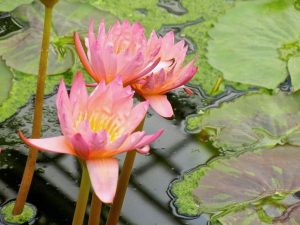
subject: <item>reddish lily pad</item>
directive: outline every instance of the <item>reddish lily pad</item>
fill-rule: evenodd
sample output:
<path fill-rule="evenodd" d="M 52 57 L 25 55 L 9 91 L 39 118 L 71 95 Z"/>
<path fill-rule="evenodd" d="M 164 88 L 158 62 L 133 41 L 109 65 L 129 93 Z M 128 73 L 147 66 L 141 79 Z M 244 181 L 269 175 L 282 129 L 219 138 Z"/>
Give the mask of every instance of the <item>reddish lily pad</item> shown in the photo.
<path fill-rule="evenodd" d="M 266 147 L 272 147 L 278 144 L 283 144 L 288 143 L 294 145 L 300 146 L 300 92 L 292 94 L 279 93 L 274 95 L 257 93 L 243 96 L 229 103 L 225 103 L 219 108 L 214 108 L 210 109 L 204 113 L 200 111 L 198 114 L 189 116 L 187 119 L 186 131 L 193 133 L 197 133 L 202 132 L 208 135 L 214 146 L 228 152 L 235 152 Z"/>
<path fill-rule="evenodd" d="M 176 182 L 172 185 L 172 191 L 176 197 L 175 204 L 177 206 L 179 213 L 195 216 L 204 213 L 218 213 L 213 216 L 213 220 L 220 220 L 220 218 L 230 218 L 231 221 L 256 221 L 256 217 L 253 217 L 248 214 L 250 208 L 255 208 L 254 212 L 258 215 L 260 220 L 272 225 L 272 221 L 282 221 L 286 218 L 285 213 L 292 208 L 296 205 L 300 206 L 300 199 L 292 195 L 300 190 L 300 180 L 298 176 L 300 155 L 300 148 L 291 146 L 281 146 L 266 150 L 258 150 L 254 152 L 247 152 L 237 157 L 220 157 L 207 165 L 198 168 L 186 174 L 183 179 Z M 289 213 L 287 218 L 291 220 L 294 219 L 300 224 L 299 216 Z M 269 211 L 270 206 L 275 206 L 275 210 Z M 253 224 L 251 223 L 230 223 L 233 224 Z M 252 223 L 255 224 L 265 224 L 263 223 Z"/>
<path fill-rule="evenodd" d="M 250 208 L 245 210 L 231 213 L 217 220 L 223 225 L 231 225 L 235 224 L 244 225 L 267 225 L 271 224 L 280 225 L 299 225 L 300 223 L 300 208 L 296 208 L 295 210 L 291 211 L 287 217 L 283 216 L 282 219 L 277 220 L 270 222 L 265 222 L 260 219 L 254 208 Z"/>
<path fill-rule="evenodd" d="M 77 2 L 60 1 L 55 7 L 53 13 L 53 22 L 50 47 L 49 51 L 48 74 L 59 74 L 65 72 L 73 66 L 74 62 L 74 55 L 70 44 L 73 44 L 72 36 L 74 31 L 85 32 L 87 31 L 89 21 L 93 19 L 96 21 L 100 21 L 100 19 L 104 19 L 106 23 L 110 24 L 117 18 L 108 12 L 99 10 L 90 5 Z M 38 0 L 29 5 L 23 5 L 15 9 L 12 13 L 13 17 L 20 21 L 24 26 L 23 30 L 20 31 L 6 39 L 0 41 L 0 54 L 9 66 L 24 73 L 31 74 L 37 74 L 38 69 L 38 65 L 42 36 L 44 12 L 44 7 Z"/>

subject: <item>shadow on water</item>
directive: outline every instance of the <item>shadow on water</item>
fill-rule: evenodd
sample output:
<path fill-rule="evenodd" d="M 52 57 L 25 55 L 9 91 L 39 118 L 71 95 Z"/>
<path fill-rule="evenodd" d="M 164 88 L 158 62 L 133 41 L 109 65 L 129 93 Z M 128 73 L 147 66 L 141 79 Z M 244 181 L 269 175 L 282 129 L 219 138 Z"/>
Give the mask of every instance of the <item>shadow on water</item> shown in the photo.
<path fill-rule="evenodd" d="M 152 151 L 148 156 L 138 155 L 130 182 L 122 212 L 120 224 L 139 225 L 151 225 L 158 224 L 165 225 L 184 224 L 205 225 L 208 217 L 204 215 L 199 218 L 191 220 L 172 214 L 176 211 L 169 206 L 170 198 L 167 192 L 170 183 L 184 172 L 206 162 L 217 155 L 217 151 L 207 144 L 201 144 L 196 136 L 190 135 L 184 132 L 183 119 L 187 114 L 195 112 L 200 99 L 204 98 L 196 90 L 194 96 L 188 96 L 184 91 L 175 91 L 168 96 L 174 106 L 176 115 L 174 119 L 168 120 L 161 118 L 151 111 L 147 117 L 145 128 L 146 132 L 151 133 L 162 127 L 165 129 L 164 135 L 152 145 Z M 78 191 L 78 183 L 80 179 L 80 168 L 76 160 L 72 156 L 40 153 L 37 169 L 28 201 L 34 204 L 38 207 L 41 216 L 37 224 L 55 224 L 62 225 L 71 223 L 73 212 Z M 28 136 L 30 135 L 33 106 L 32 100 L 11 118 L 0 125 L 0 146 L 5 149 L 0 156 L 0 198 L 2 202 L 15 197 L 25 164 L 27 149 L 18 138 L 16 131 L 21 130 Z M 60 128 L 56 117 L 55 100 L 55 95 L 49 95 L 45 101 L 43 127 L 43 136 L 48 137 L 60 135 Z M 107 214 L 108 207 L 106 206 L 102 216 L 104 221 Z M 120 165 L 123 165 L 124 154 L 119 157 Z M 222 99 L 214 99 L 213 104 Z"/>

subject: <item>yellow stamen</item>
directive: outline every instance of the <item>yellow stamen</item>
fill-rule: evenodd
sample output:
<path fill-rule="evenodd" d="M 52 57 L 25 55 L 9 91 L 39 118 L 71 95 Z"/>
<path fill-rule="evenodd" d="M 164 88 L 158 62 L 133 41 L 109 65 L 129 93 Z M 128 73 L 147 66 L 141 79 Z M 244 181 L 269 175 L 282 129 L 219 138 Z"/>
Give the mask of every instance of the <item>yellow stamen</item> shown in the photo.
<path fill-rule="evenodd" d="M 78 127 L 81 122 L 85 120 L 88 120 L 90 127 L 94 132 L 98 132 L 102 130 L 104 130 L 109 134 L 111 142 L 115 140 L 119 135 L 120 131 L 120 126 L 118 123 L 117 118 L 109 118 L 109 117 L 102 114 L 102 115 L 95 113 L 94 113 L 90 115 L 89 116 L 87 112 L 83 113 L 81 113 L 78 117 L 78 118 L 75 122 L 75 127 Z"/>

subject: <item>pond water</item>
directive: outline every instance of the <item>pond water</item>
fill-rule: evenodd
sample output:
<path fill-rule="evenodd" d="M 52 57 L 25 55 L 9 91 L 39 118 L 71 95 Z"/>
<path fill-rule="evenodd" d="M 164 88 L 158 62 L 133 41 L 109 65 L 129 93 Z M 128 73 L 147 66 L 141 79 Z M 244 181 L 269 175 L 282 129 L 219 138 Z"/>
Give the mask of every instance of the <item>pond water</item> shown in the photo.
<path fill-rule="evenodd" d="M 216 155 L 217 151 L 208 145 L 200 143 L 197 137 L 184 133 L 182 116 L 195 110 L 193 102 L 198 101 L 202 102 L 200 92 L 196 93 L 192 98 L 181 92 L 170 94 L 170 99 L 177 99 L 174 103 L 176 116 L 173 120 L 165 120 L 150 111 L 146 119 L 145 130 L 150 133 L 161 127 L 165 129 L 164 135 L 156 142 L 152 146 L 151 154 L 146 156 L 140 155 L 137 156 L 122 212 L 120 224 L 140 225 L 145 224 L 149 225 L 160 224 L 168 225 L 181 224 L 206 224 L 207 216 L 202 216 L 191 220 L 178 217 L 174 208 L 170 207 L 170 198 L 167 191 L 170 183 L 185 171 L 205 162 Z M 78 183 L 80 179 L 80 167 L 75 158 L 65 155 L 57 155 L 41 153 L 38 162 L 36 172 L 28 201 L 36 205 L 39 210 L 40 218 L 37 224 L 70 224 L 71 222 L 78 191 Z M 18 185 L 21 179 L 26 158 L 27 149 L 18 138 L 16 131 L 21 129 L 28 136 L 30 132 L 33 107 L 32 100 L 15 115 L 0 125 L 0 144 L 5 150 L 0 156 L 0 203 L 16 196 Z M 59 135 L 59 127 L 56 117 L 55 104 L 55 95 L 51 95 L 46 98 L 44 110 L 43 136 L 47 137 Z M 102 215 L 104 220 L 108 207 L 106 207 Z M 120 166 L 124 157 L 120 156 Z"/>

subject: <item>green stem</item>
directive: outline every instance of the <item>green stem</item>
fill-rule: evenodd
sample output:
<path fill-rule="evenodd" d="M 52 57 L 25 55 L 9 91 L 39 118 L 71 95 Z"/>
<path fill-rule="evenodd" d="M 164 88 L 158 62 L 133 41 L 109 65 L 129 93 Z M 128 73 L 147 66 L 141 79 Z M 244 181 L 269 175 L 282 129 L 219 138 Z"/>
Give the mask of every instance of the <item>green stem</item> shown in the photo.
<path fill-rule="evenodd" d="M 127 152 L 126 156 L 121 173 L 119 179 L 117 187 L 116 194 L 114 199 L 113 204 L 109 212 L 108 218 L 106 224 L 107 225 L 117 225 L 118 223 L 122 207 L 124 201 L 127 188 L 131 174 L 134 162 L 135 161 L 136 151 L 131 151 Z M 136 131 L 140 131 L 143 129 L 145 118 L 144 119 L 140 124 L 136 130 Z"/>
<path fill-rule="evenodd" d="M 223 78 L 221 77 L 219 77 L 213 87 L 210 94 L 213 95 L 218 91 L 223 80 Z"/>
<path fill-rule="evenodd" d="M 89 175 L 86 167 L 85 163 L 82 163 L 82 174 L 80 188 L 77 201 L 74 215 L 72 225 L 82 225 L 84 221 L 84 218 L 87 204 L 89 195 L 90 187 L 91 187 Z"/>
<path fill-rule="evenodd" d="M 43 108 L 44 92 L 45 83 L 47 68 L 48 56 L 48 52 L 50 40 L 51 26 L 53 5 L 58 1 L 55 0 L 55 3 L 50 6 L 52 7 L 45 6 L 44 26 L 42 44 L 40 56 L 39 69 L 35 100 L 34 114 L 32 132 L 32 138 L 39 138 L 41 135 L 41 129 Z M 26 164 L 23 175 L 18 194 L 13 211 L 13 215 L 18 215 L 22 213 L 28 194 L 32 181 L 34 173 L 35 167 L 36 162 L 38 154 L 38 150 L 30 148 Z M 47 3 L 51 2 L 51 0 L 48 0 Z"/>
<path fill-rule="evenodd" d="M 93 193 L 91 207 L 89 218 L 88 225 L 98 225 L 100 224 L 100 220 L 102 204 L 101 200 L 99 199 L 95 193 L 94 191 Z"/>

